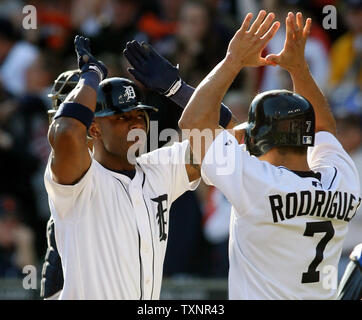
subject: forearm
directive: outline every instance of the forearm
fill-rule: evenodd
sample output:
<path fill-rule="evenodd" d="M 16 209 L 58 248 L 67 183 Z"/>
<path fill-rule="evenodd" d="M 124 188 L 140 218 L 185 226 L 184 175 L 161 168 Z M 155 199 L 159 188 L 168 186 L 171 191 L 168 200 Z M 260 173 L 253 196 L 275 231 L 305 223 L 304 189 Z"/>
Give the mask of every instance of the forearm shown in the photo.
<path fill-rule="evenodd" d="M 314 80 L 311 74 L 307 65 L 305 64 L 304 66 L 294 71 L 290 72 L 291 77 L 293 82 L 294 91 L 307 99 L 313 106 L 315 112 L 316 124 L 316 132 L 321 131 L 328 131 L 335 135 L 336 131 L 336 125 L 334 117 L 331 111 L 328 103 L 326 99 Z"/>
<path fill-rule="evenodd" d="M 85 173 L 90 165 L 90 157 L 88 152 L 87 139 L 87 131 L 93 119 L 96 105 L 96 92 L 94 88 L 84 83 L 86 81 L 80 80 L 76 88 L 69 94 L 64 103 L 60 107 L 57 112 L 54 120 L 50 128 L 48 136 L 50 144 L 52 147 L 51 167 L 55 181 L 62 184 L 73 184 L 78 181 Z"/>
<path fill-rule="evenodd" d="M 210 128 L 213 129 L 218 127 L 220 115 L 220 106 L 225 94 L 240 70 L 240 68 L 235 68 L 231 62 L 226 57 L 217 65 L 199 85 L 195 90 L 187 104 L 179 122 L 180 128 L 197 129 L 202 130 L 206 128 Z"/>
<path fill-rule="evenodd" d="M 65 100 L 65 102 L 73 102 L 78 103 L 88 108 L 93 112 L 95 111 L 97 97 L 96 96 L 96 91 L 90 86 L 86 84 L 85 85 L 85 80 L 81 78 L 77 86 L 70 93 Z"/>
<path fill-rule="evenodd" d="M 73 117 L 65 116 L 59 116 L 59 109 L 49 131 L 49 141 L 54 148 L 54 143 L 57 136 L 60 137 L 59 133 L 70 130 L 76 141 L 81 142 L 86 142 L 86 137 L 87 129 L 85 125 L 80 121 Z M 85 84 L 82 78 L 77 85 L 69 94 L 63 103 L 77 103 L 88 109 L 93 113 L 95 111 L 96 101 L 96 91 L 90 86 Z"/>

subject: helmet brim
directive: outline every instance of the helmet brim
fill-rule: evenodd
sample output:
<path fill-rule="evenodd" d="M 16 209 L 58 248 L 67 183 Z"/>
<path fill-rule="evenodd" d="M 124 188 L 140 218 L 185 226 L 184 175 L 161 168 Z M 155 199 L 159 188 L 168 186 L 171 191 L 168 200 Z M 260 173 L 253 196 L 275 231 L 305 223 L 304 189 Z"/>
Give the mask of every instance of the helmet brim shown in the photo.
<path fill-rule="evenodd" d="M 127 107 L 123 107 L 121 111 L 121 109 L 117 110 L 111 110 L 107 109 L 99 111 L 95 113 L 95 117 L 103 117 L 110 116 L 115 114 L 119 114 L 132 111 L 135 110 L 143 110 L 151 112 L 158 112 L 158 108 L 142 104 L 137 104 L 139 105 L 135 105 Z"/>

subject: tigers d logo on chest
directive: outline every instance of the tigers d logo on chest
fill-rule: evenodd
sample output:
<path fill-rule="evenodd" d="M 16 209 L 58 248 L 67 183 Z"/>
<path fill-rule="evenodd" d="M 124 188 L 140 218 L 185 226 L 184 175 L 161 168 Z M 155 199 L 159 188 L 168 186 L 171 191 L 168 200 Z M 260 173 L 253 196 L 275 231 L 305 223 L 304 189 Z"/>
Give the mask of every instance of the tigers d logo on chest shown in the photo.
<path fill-rule="evenodd" d="M 166 241 L 167 238 L 166 229 L 167 222 L 164 215 L 167 210 L 167 200 L 168 198 L 167 193 L 156 198 L 150 199 L 153 201 L 157 203 L 157 214 L 156 216 L 159 228 L 159 240 L 162 241 Z"/>

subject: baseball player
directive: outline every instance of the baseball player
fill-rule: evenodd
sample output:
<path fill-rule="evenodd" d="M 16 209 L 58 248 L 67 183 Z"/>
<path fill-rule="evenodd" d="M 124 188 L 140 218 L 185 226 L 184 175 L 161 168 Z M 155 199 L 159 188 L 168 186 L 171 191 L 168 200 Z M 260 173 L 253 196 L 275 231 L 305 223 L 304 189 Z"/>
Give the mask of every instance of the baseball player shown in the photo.
<path fill-rule="evenodd" d="M 261 53 L 266 44 L 278 30 L 279 22 L 273 22 L 274 14 L 262 10 L 251 24 L 252 14 L 248 14 L 230 42 L 225 57 L 198 86 L 182 114 L 179 125 L 183 129 L 213 130 L 213 140 L 199 155 L 194 151 L 194 156 L 202 159 L 201 172 L 205 182 L 219 188 L 232 204 L 229 247 L 230 268 L 229 273 L 229 299 L 335 299 L 337 291 L 337 267 L 348 225 L 361 201 L 358 176 L 354 163 L 335 137 L 335 122 L 325 98 L 311 77 L 304 55 L 304 49 L 311 25 L 311 19 L 304 21 L 301 13 L 289 13 L 286 19 L 286 38 L 283 50 L 278 54 L 272 54 L 264 58 Z M 278 64 L 290 73 L 294 86 L 294 92 L 279 90 L 264 92 L 257 95 L 250 105 L 248 122 L 235 129 L 242 133 L 245 144 L 239 144 L 234 135 L 225 130 L 219 130 L 217 121 L 220 103 L 232 82 L 241 69 L 248 66 L 261 66 L 268 64 Z M 189 139 L 193 149 L 195 139 Z"/>
<path fill-rule="evenodd" d="M 140 142 L 127 142 L 127 136 L 132 129 L 149 130 L 149 112 L 156 109 L 140 102 L 138 89 L 132 81 L 122 78 L 105 79 L 107 71 L 104 65 L 90 54 L 88 39 L 76 36 L 75 43 L 80 73 L 75 71 L 63 73 L 55 82 L 52 98 L 57 110 L 49 130 L 49 141 L 53 149 L 45 174 L 45 183 L 49 198 L 49 203 L 54 223 L 48 223 L 48 250 L 43 270 L 42 293 L 45 298 L 76 299 L 159 299 L 163 262 L 167 241 L 169 209 L 173 201 L 185 191 L 196 188 L 201 169 L 191 163 L 184 164 L 186 153 L 189 149 L 187 140 L 140 156 L 136 153 L 135 163 L 129 162 L 128 151 Z M 232 113 L 223 105 L 223 114 L 219 123 L 227 128 Z M 88 153 L 87 134 L 92 138 L 93 154 Z M 60 276 L 64 274 L 64 285 Z M 63 274 L 59 265 L 61 260 Z"/>
<path fill-rule="evenodd" d="M 48 194 L 51 213 L 54 220 L 56 243 L 61 257 L 64 279 L 64 285 L 58 299 L 158 299 L 160 293 L 163 261 L 167 242 L 169 209 L 173 201 L 186 191 L 196 186 L 189 183 L 198 179 L 197 170 L 190 165 L 185 165 L 184 159 L 187 148 L 187 141 L 143 155 L 134 164 L 130 159 L 128 150 L 141 142 L 128 141 L 127 136 L 132 129 L 148 130 L 148 117 L 146 113 L 156 108 L 141 104 L 136 86 L 130 81 L 122 78 L 105 79 L 107 72 L 106 67 L 90 54 L 88 39 L 78 36 L 74 39 L 81 76 L 76 88 L 70 93 L 58 109 L 49 130 L 48 136 L 52 149 L 45 175 L 45 184 Z M 88 152 L 87 133 L 92 138 L 94 147 L 92 155 Z"/>

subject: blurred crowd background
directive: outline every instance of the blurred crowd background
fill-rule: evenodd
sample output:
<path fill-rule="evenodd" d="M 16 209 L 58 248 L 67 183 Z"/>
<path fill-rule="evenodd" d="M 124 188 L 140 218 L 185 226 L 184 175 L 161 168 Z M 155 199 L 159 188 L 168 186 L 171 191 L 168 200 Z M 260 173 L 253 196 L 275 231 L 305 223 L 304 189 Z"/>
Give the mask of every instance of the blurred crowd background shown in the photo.
<path fill-rule="evenodd" d="M 110 76 L 132 77 L 127 71 L 127 63 L 122 55 L 126 42 L 134 39 L 151 43 L 157 50 L 174 64 L 179 64 L 182 78 L 195 87 L 224 56 L 228 43 L 248 11 L 256 13 L 262 8 L 274 12 L 283 25 L 288 11 L 301 11 L 313 19 L 313 27 L 306 48 L 306 55 L 313 76 L 326 95 L 337 119 L 338 137 L 346 150 L 355 161 L 362 182 L 362 98 L 361 94 L 362 76 L 362 0 L 202 0 L 41 0 L 35 1 L 1 0 L 0 5 L 0 239 L 0 278 L 23 277 L 22 268 L 26 265 L 35 265 L 40 275 L 46 248 L 46 223 L 49 217 L 48 201 L 43 182 L 43 174 L 50 150 L 47 140 L 48 119 L 47 112 L 51 105 L 47 94 L 59 73 L 77 67 L 73 43 L 74 35 L 81 34 L 90 38 L 92 53 L 107 65 Z M 230 204 L 217 189 L 202 184 L 196 192 L 185 194 L 173 204 L 169 226 L 169 239 L 163 276 L 170 278 L 228 278 L 228 235 Z M 224 100 L 241 122 L 246 120 L 248 107 L 254 95 L 260 91 L 293 87 L 289 75 L 278 67 L 265 67 L 256 69 L 244 69 L 233 83 Z M 182 110 L 167 99 L 141 86 L 147 103 L 159 106 L 160 110 L 153 120 L 158 120 L 159 130 L 176 127 Z M 362 209 L 351 222 L 341 259 L 339 274 L 343 273 L 350 252 L 357 243 L 362 242 Z M 22 24 L 24 16 L 21 9 L 28 4 L 35 5 L 37 12 L 37 29 L 25 30 Z M 328 12 L 322 13 L 325 5 L 334 5 L 337 9 L 337 29 L 323 29 L 323 22 Z M 284 45 L 285 31 L 283 26 L 265 50 L 265 54 L 279 52 Z"/>

